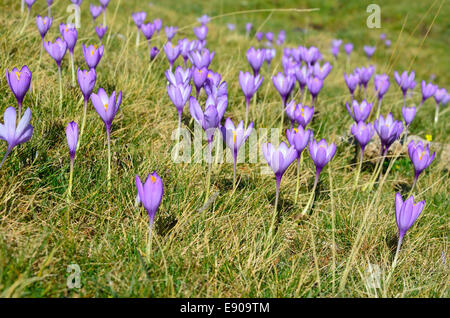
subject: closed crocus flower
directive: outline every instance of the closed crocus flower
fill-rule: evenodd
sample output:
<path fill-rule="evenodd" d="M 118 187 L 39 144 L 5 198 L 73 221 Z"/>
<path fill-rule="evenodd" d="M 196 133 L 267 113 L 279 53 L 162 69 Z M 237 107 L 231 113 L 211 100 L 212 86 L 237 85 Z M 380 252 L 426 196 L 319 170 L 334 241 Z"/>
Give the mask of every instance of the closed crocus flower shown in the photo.
<path fill-rule="evenodd" d="M 221 119 L 226 109 L 227 103 L 223 104 L 224 100 L 223 98 L 220 103 L 216 104 L 216 103 L 212 97 L 208 97 L 205 106 L 205 111 L 202 110 L 196 98 L 191 96 L 189 100 L 189 110 L 191 114 L 194 119 L 203 129 L 206 133 L 207 139 L 209 144 L 211 144 L 216 128 L 218 128 Z"/>
<path fill-rule="evenodd" d="M 402 115 L 406 126 L 409 126 L 413 120 L 416 114 L 416 109 L 414 106 L 410 107 L 403 106 L 402 109 Z"/>
<path fill-rule="evenodd" d="M 295 76 L 299 84 L 301 91 L 302 94 L 307 83 L 307 81 L 311 73 L 309 69 L 306 65 L 301 66 L 303 67 L 297 67 L 295 70 Z"/>
<path fill-rule="evenodd" d="M 66 53 L 67 49 L 67 42 L 63 41 L 59 36 L 55 41 L 54 43 L 50 42 L 44 42 L 44 47 L 48 54 L 54 59 L 57 64 L 58 67 L 60 67 L 62 59 L 63 59 Z"/>
<path fill-rule="evenodd" d="M 101 25 L 96 27 L 95 28 L 95 29 L 100 41 L 102 41 L 103 38 L 107 30 L 107 26 L 103 26 Z"/>
<path fill-rule="evenodd" d="M 276 55 L 276 50 L 274 49 L 266 49 L 264 54 L 265 58 L 265 60 L 267 63 L 270 68 L 270 66 L 271 62 Z"/>
<path fill-rule="evenodd" d="M 156 30 L 155 25 L 150 22 L 148 23 L 143 23 L 140 28 L 144 36 L 147 40 L 148 42 L 152 37 L 153 35 Z"/>
<path fill-rule="evenodd" d="M 266 38 L 270 43 L 274 41 L 273 40 L 274 37 L 272 32 L 267 32 L 265 35 Z"/>
<path fill-rule="evenodd" d="M 74 160 L 77 147 L 78 137 L 78 124 L 73 121 L 67 125 L 66 130 L 66 137 L 68 145 L 71 161 L 73 161 Z"/>
<path fill-rule="evenodd" d="M 99 88 L 97 94 L 93 93 L 91 95 L 91 101 L 96 111 L 105 124 L 107 131 L 109 131 L 114 118 L 120 106 L 122 99 L 122 92 L 119 93 L 116 99 L 116 94 L 115 90 L 109 97 L 103 88 Z"/>
<path fill-rule="evenodd" d="M 384 74 L 380 75 L 375 75 L 374 78 L 374 86 L 376 91 L 378 95 L 378 99 L 381 100 L 388 90 L 390 85 L 389 79 L 388 75 Z"/>
<path fill-rule="evenodd" d="M 86 48 L 85 44 L 83 42 L 83 53 L 85 60 L 85 61 L 89 68 L 91 68 L 95 69 L 100 61 L 102 57 L 104 50 L 104 46 L 102 45 L 98 47 L 95 45 L 90 45 Z"/>
<path fill-rule="evenodd" d="M 42 18 L 40 15 L 37 15 L 36 20 L 37 27 L 40 33 L 42 41 L 50 28 L 52 24 L 52 17 L 47 17 L 47 16 Z"/>
<path fill-rule="evenodd" d="M 192 63 L 196 68 L 200 69 L 204 67 L 208 68 L 215 54 L 214 50 L 211 54 L 208 49 L 204 48 L 204 49 L 191 52 L 190 56 L 189 56 Z"/>
<path fill-rule="evenodd" d="M 141 26 L 144 22 L 146 18 L 146 12 L 142 11 L 143 12 L 132 13 L 132 17 L 137 28 L 140 28 Z"/>
<path fill-rule="evenodd" d="M 300 104 L 302 103 L 296 104 L 294 100 L 291 100 L 286 107 L 286 113 L 291 122 L 291 129 L 294 124 L 294 122 L 296 122 L 302 126 L 304 128 L 308 125 L 312 118 L 314 113 L 314 107 L 310 107 L 305 105 Z"/>
<path fill-rule="evenodd" d="M 313 67 L 313 75 L 323 80 L 327 77 L 330 72 L 332 68 L 331 64 L 327 62 L 322 65 L 322 67 L 319 63 L 315 63 Z"/>
<path fill-rule="evenodd" d="M 152 49 L 150 51 L 150 60 L 153 61 L 159 53 L 159 49 L 156 47 L 152 47 Z"/>
<path fill-rule="evenodd" d="M 260 49 L 256 49 L 252 47 L 247 51 L 246 56 L 248 61 L 253 70 L 254 76 L 258 75 L 261 67 L 264 62 L 265 58 L 265 54 L 264 50 Z"/>
<path fill-rule="evenodd" d="M 259 43 L 262 39 L 264 35 L 262 32 L 258 31 L 255 35 L 256 38 Z"/>
<path fill-rule="evenodd" d="M 194 33 L 198 40 L 203 41 L 205 40 L 208 33 L 208 27 L 205 25 L 203 25 L 199 27 L 194 27 L 193 29 Z"/>
<path fill-rule="evenodd" d="M 436 104 L 440 104 L 447 98 L 448 94 L 445 88 L 439 88 L 441 89 L 437 89 L 433 97 L 434 97 Z"/>
<path fill-rule="evenodd" d="M 361 121 L 366 121 L 369 116 L 372 109 L 373 103 L 368 103 L 365 99 L 360 103 L 359 103 L 355 100 L 352 101 L 352 106 L 350 106 L 346 101 L 346 107 L 348 112 L 354 121 L 357 123 Z"/>
<path fill-rule="evenodd" d="M 395 203 L 396 221 L 399 233 L 399 243 L 398 250 L 402 240 L 407 231 L 408 231 L 415 222 L 421 213 L 425 205 L 425 201 L 422 201 L 415 203 L 415 200 L 413 196 L 411 196 L 407 199 L 404 202 L 400 193 L 396 193 L 395 198 Z"/>
<path fill-rule="evenodd" d="M 69 50 L 70 54 L 73 54 L 74 48 L 76 44 L 77 40 L 77 36 L 78 36 L 76 28 L 72 26 L 61 23 L 59 26 L 61 35 L 62 35 L 64 40 L 67 44 L 67 49 Z"/>
<path fill-rule="evenodd" d="M 25 64 L 20 71 L 16 68 L 13 68 L 11 73 L 7 67 L 6 72 L 6 78 L 8 83 L 11 90 L 15 96 L 18 103 L 19 113 L 20 118 L 23 100 L 31 84 L 32 74 L 28 67 Z"/>
<path fill-rule="evenodd" d="M 103 10 L 102 6 L 96 6 L 92 4 L 90 4 L 90 12 L 92 16 L 93 20 L 94 21 L 95 21 L 97 17 L 101 14 Z"/>
<path fill-rule="evenodd" d="M 253 26 L 252 23 L 246 23 L 246 34 L 248 35 L 250 33 Z"/>
<path fill-rule="evenodd" d="M 277 182 L 281 181 L 283 175 L 287 169 L 297 157 L 297 151 L 293 146 L 289 147 L 282 141 L 277 149 L 270 143 L 266 143 L 262 145 L 262 149 L 264 157 L 276 176 Z"/>
<path fill-rule="evenodd" d="M 207 15 L 202 15 L 201 17 L 196 20 L 201 23 L 203 25 L 205 25 L 209 23 L 210 21 L 210 17 Z"/>
<path fill-rule="evenodd" d="M 429 98 L 433 96 L 436 92 L 438 88 L 438 86 L 437 85 L 433 85 L 431 82 L 427 84 L 426 82 L 422 80 L 421 83 L 422 96 L 422 100 L 420 105 L 419 107 Z"/>
<path fill-rule="evenodd" d="M 339 51 L 339 47 L 332 46 L 331 48 L 331 52 L 335 59 L 337 59 L 337 58 Z"/>
<path fill-rule="evenodd" d="M 401 134 L 403 130 L 403 126 L 402 122 L 393 119 L 392 113 L 390 113 L 384 118 L 382 114 L 378 119 L 376 119 L 374 123 L 374 127 L 377 133 L 380 138 L 382 147 L 381 152 L 384 156 L 387 153 L 388 149 L 396 139 L 398 139 Z"/>
<path fill-rule="evenodd" d="M 366 67 L 356 68 L 356 71 L 359 77 L 359 81 L 362 86 L 366 89 L 369 82 L 375 70 L 374 66 L 370 65 L 372 66 Z"/>
<path fill-rule="evenodd" d="M 25 0 L 25 2 L 29 10 L 30 10 L 32 6 L 35 2 L 37 0 Z"/>
<path fill-rule="evenodd" d="M 312 97 L 312 104 L 314 105 L 316 99 L 323 86 L 323 82 L 319 77 L 315 76 L 310 76 L 307 81 L 307 83 L 308 91 L 311 93 Z"/>
<path fill-rule="evenodd" d="M 197 99 L 200 91 L 200 90 L 203 86 L 204 85 L 208 75 L 208 69 L 205 67 L 199 69 L 195 67 L 194 68 L 192 73 L 192 77 L 195 87 L 196 87 L 197 97 Z"/>
<path fill-rule="evenodd" d="M 80 6 L 82 2 L 82 0 L 71 0 L 72 3 L 78 6 Z"/>
<path fill-rule="evenodd" d="M 171 41 L 174 36 L 176 35 L 178 28 L 173 26 L 166 26 L 165 28 L 165 32 L 166 36 L 168 39 L 168 41 Z"/>
<path fill-rule="evenodd" d="M 227 84 L 225 81 L 221 81 L 221 76 L 219 73 L 215 73 L 209 69 L 207 77 L 204 87 L 206 93 L 208 97 L 210 96 L 216 99 L 223 96 L 227 97 Z"/>
<path fill-rule="evenodd" d="M 16 109 L 13 107 L 7 107 L 4 113 L 4 124 L 0 124 L 0 139 L 4 140 L 8 143 L 8 147 L 6 152 L 0 165 L 0 168 L 13 148 L 17 145 L 24 143 L 29 140 L 32 136 L 33 132 L 33 127 L 29 124 L 31 116 L 31 112 L 29 108 L 26 109 L 16 128 Z"/>
<path fill-rule="evenodd" d="M 346 75 L 348 74 L 344 73 L 344 78 L 348 88 L 353 99 L 354 92 L 359 83 L 359 75 L 357 74 L 352 74 Z"/>
<path fill-rule="evenodd" d="M 344 46 L 344 50 L 349 57 L 350 55 L 353 50 L 353 44 L 351 43 L 346 43 Z"/>
<path fill-rule="evenodd" d="M 186 86 L 189 82 L 192 76 L 192 74 L 191 76 L 192 71 L 190 68 L 184 69 L 180 66 L 177 66 L 174 73 L 173 74 L 170 70 L 166 70 L 165 75 L 167 80 L 173 85 L 180 85 Z"/>
<path fill-rule="evenodd" d="M 167 85 L 167 91 L 170 98 L 172 102 L 177 109 L 179 116 L 179 129 L 181 125 L 181 117 L 183 110 L 184 107 L 190 96 L 192 87 L 189 85 L 184 86 L 183 84 L 173 85 L 174 84 L 171 84 Z"/>
<path fill-rule="evenodd" d="M 363 121 L 359 121 L 358 123 L 354 123 L 351 128 L 351 132 L 360 145 L 362 151 L 363 153 L 366 146 L 370 141 L 374 134 L 374 130 L 372 124 L 370 123 L 365 124 Z"/>
<path fill-rule="evenodd" d="M 100 3 L 104 9 L 106 9 L 110 1 L 111 0 L 99 0 Z"/>
<path fill-rule="evenodd" d="M 136 177 L 136 184 L 138 195 L 138 201 L 142 203 L 148 214 L 149 218 L 150 236 L 153 225 L 155 215 L 160 205 L 163 195 L 163 183 L 159 175 L 155 172 L 149 174 L 143 184 L 138 175 Z"/>
<path fill-rule="evenodd" d="M 309 142 L 308 150 L 313 161 L 319 174 L 325 165 L 333 158 L 336 151 L 336 145 L 332 142 L 329 146 L 324 138 L 318 142 L 314 139 Z"/>
<path fill-rule="evenodd" d="M 418 140 L 417 145 L 412 139 L 408 145 L 408 154 L 410 159 L 413 164 L 415 173 L 413 188 L 416 183 L 419 176 L 427 167 L 431 164 L 435 157 L 435 152 L 432 154 L 430 154 L 428 143 L 425 148 L 422 142 Z"/>
<path fill-rule="evenodd" d="M 154 20 L 153 23 L 154 24 L 157 31 L 159 33 L 162 27 L 162 20 L 158 18 Z"/>
<path fill-rule="evenodd" d="M 167 42 L 163 47 L 165 53 L 168 61 L 169 61 L 170 65 L 170 69 L 172 69 L 174 63 L 178 57 L 180 53 L 180 50 L 178 45 L 175 45 L 170 42 Z"/>
<path fill-rule="evenodd" d="M 96 73 L 95 69 L 86 70 L 82 70 L 78 67 L 77 74 L 77 80 L 81 91 L 84 97 L 86 103 L 89 99 L 91 94 L 95 86 L 96 80 Z"/>
<path fill-rule="evenodd" d="M 375 46 L 364 46 L 363 48 L 365 53 L 369 59 L 372 57 L 375 52 L 376 48 Z"/>
<path fill-rule="evenodd" d="M 282 99 L 283 105 L 283 109 L 286 105 L 287 100 L 293 89 L 295 85 L 295 77 L 294 77 L 290 75 L 286 75 L 280 72 L 278 74 L 272 77 L 272 80 L 275 87 L 280 95 Z"/>
<path fill-rule="evenodd" d="M 309 48 L 305 48 L 301 50 L 302 59 L 309 65 L 313 65 L 319 60 L 323 57 L 322 56 L 318 48 L 313 46 Z"/>
<path fill-rule="evenodd" d="M 405 101 L 407 91 L 411 89 L 411 90 L 415 87 L 416 83 L 414 80 L 415 76 L 415 72 L 413 71 L 408 75 L 408 71 L 404 71 L 400 76 L 396 70 L 394 73 L 394 77 L 396 82 L 401 89 L 403 93 L 404 99 Z"/>
<path fill-rule="evenodd" d="M 309 129 L 305 130 L 302 126 L 303 125 L 299 125 L 297 128 L 293 128 L 286 130 L 286 136 L 288 141 L 290 145 L 294 147 L 297 152 L 297 158 L 300 159 L 301 154 L 308 144 L 312 137 L 312 131 Z"/>
<path fill-rule="evenodd" d="M 239 82 L 242 90 L 246 99 L 246 104 L 247 114 L 248 112 L 249 102 L 260 86 L 263 80 L 263 77 L 258 75 L 256 77 L 250 73 L 248 72 L 243 73 L 242 70 L 239 75 Z"/>

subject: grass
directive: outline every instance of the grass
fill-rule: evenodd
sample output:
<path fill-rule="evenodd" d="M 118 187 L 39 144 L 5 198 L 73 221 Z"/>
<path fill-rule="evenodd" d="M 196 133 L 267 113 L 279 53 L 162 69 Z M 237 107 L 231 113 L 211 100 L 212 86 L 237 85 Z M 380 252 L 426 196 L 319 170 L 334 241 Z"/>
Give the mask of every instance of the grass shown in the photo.
<path fill-rule="evenodd" d="M 238 188 L 232 192 L 232 163 L 213 165 L 210 207 L 203 209 L 207 163 L 175 164 L 170 155 L 175 142 L 170 138 L 177 127 L 177 112 L 166 94 L 164 74 L 169 65 L 163 54 L 150 64 L 145 41 L 135 49 L 136 29 L 131 19 L 131 12 L 144 9 L 151 20 L 161 16 L 164 25 L 177 25 L 181 29 L 175 38 L 190 37 L 197 17 L 204 13 L 212 16 L 207 46 L 216 52 L 211 68 L 221 74 L 228 84 L 229 102 L 226 115 L 236 121 L 245 118 L 245 101 L 237 81 L 239 70 L 250 70 L 244 52 L 257 40 L 245 38 L 243 29 L 248 20 L 259 30 L 286 30 L 288 46 L 317 45 L 326 59 L 332 61 L 329 48 L 332 37 L 355 43 L 350 68 L 369 64 L 362 52 L 362 45 L 379 43 L 373 61 L 377 66 L 377 73 L 386 72 L 391 76 L 391 87 L 383 103 L 382 114 L 392 111 L 395 118 L 401 118 L 401 94 L 392 77 L 394 70 L 415 69 L 417 80 L 429 80 L 432 73 L 439 87 L 449 87 L 449 64 L 447 51 L 449 40 L 449 8 L 441 1 L 380 1 L 382 30 L 370 29 L 365 26 L 367 1 L 282 1 L 276 8 L 320 8 L 312 13 L 288 10 L 235 13 L 244 11 L 275 8 L 271 1 L 166 1 L 150 6 L 137 1 L 111 1 L 108 10 L 108 33 L 113 35 L 105 46 L 105 53 L 99 65 L 96 89 L 123 91 L 122 105 L 112 125 L 112 190 L 107 192 L 107 146 L 104 126 L 90 103 L 83 142 L 75 158 L 74 185 L 70 204 L 65 199 L 69 175 L 69 158 L 64 129 L 69 121 L 82 122 L 83 99 L 78 87 L 71 87 L 71 70 L 68 56 L 62 62 L 63 92 L 63 112 L 59 113 L 59 90 L 56 64 L 44 51 L 39 65 L 40 39 L 33 16 L 46 14 L 45 2 L 36 2 L 24 34 L 19 34 L 25 15 L 21 15 L 17 1 L 5 0 L 0 9 L 0 70 L 26 64 L 33 71 L 33 95 L 27 94 L 23 105 L 32 109 L 33 138 L 13 151 L 0 171 L 0 295 L 4 297 L 406 297 L 448 297 L 448 265 L 441 260 L 448 251 L 449 171 L 439 149 L 436 159 L 420 178 L 414 196 L 427 201 L 423 213 L 405 237 L 398 263 L 389 285 L 385 284 L 395 252 L 397 233 L 394 214 L 394 194 L 399 190 L 406 196 L 413 177 L 412 165 L 407 157 L 399 156 L 383 185 L 369 192 L 352 189 L 358 163 L 354 161 L 354 146 L 338 137 L 348 133 L 351 122 L 343 104 L 349 95 L 344 82 L 345 61 L 342 51 L 320 94 L 316 115 L 311 125 L 315 137 L 337 142 L 336 156 L 322 172 L 315 202 L 308 218 L 298 218 L 309 196 L 315 172 L 308 154 L 304 156 L 298 201 L 295 205 L 296 168 L 294 163 L 283 177 L 279 202 L 280 220 L 271 245 L 267 238 L 275 196 L 275 179 L 272 174 L 260 174 L 264 162 L 238 164 Z M 151 252 L 146 255 L 148 218 L 143 208 L 135 208 L 135 174 L 143 176 L 154 170 L 163 178 L 165 193 L 157 216 Z M 271 82 L 271 74 L 281 70 L 281 53 L 279 49 L 271 70 L 263 69 L 264 80 L 249 116 L 257 128 L 278 128 L 280 119 L 280 99 Z M 449 144 L 448 108 L 442 109 L 439 123 L 433 127 L 434 102 L 426 101 L 410 128 L 410 133 L 423 137 L 430 133 L 438 143 Z M 75 67 L 84 67 L 81 43 L 96 43 L 97 39 L 87 3 L 83 3 L 81 26 L 75 53 Z M 45 39 L 53 41 L 58 35 L 57 25 L 67 18 L 66 2 L 55 0 L 53 25 Z M 81 288 L 67 288 L 67 266 L 76 263 L 81 267 Z M 3 76 L 0 85 L 1 111 L 16 102 Z M 371 288 L 367 277 L 370 267 L 379 268 L 380 289 Z M 365 161 L 359 183 L 361 188 L 370 178 L 374 164 Z M 382 31 L 394 42 L 388 50 L 377 39 Z M 186 106 L 182 125 L 193 131 L 194 126 Z M 417 88 L 408 102 L 418 104 L 421 91 Z M 225 23 L 237 23 L 237 32 L 228 32 Z M 166 40 L 162 36 L 153 40 L 158 46 Z"/>

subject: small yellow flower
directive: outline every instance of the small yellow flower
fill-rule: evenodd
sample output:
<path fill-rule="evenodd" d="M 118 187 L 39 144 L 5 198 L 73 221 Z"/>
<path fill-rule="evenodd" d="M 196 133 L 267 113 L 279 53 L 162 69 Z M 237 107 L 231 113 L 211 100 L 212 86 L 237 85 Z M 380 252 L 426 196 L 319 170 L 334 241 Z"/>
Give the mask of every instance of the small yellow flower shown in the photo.
<path fill-rule="evenodd" d="M 425 137 L 428 142 L 432 141 L 432 135 L 430 134 L 426 134 Z"/>

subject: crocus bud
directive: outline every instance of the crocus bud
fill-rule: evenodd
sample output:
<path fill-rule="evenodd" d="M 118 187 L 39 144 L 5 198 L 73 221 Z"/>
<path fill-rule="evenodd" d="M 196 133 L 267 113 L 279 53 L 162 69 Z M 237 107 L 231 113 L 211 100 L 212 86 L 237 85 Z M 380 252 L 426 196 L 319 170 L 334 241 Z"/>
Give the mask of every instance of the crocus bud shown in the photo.
<path fill-rule="evenodd" d="M 76 150 L 78 141 L 78 126 L 76 122 L 72 121 L 67 125 L 66 130 L 66 135 L 70 156 L 71 160 L 73 161 L 75 157 Z"/>

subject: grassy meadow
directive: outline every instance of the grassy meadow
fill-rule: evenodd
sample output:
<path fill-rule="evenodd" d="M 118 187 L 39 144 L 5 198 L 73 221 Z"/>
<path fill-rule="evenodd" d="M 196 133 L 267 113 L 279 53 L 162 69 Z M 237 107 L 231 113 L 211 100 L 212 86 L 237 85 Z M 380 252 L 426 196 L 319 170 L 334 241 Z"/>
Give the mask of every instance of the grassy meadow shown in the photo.
<path fill-rule="evenodd" d="M 69 53 L 62 62 L 63 104 L 60 111 L 57 65 L 41 47 L 35 18 L 37 14 L 47 15 L 47 1 L 37 0 L 22 34 L 26 12 L 21 14 L 19 0 L 2 0 L 0 4 L 0 112 L 17 104 L 5 78 L 5 69 L 27 65 L 33 73 L 32 92 L 25 96 L 24 109 L 31 107 L 34 132 L 32 140 L 15 148 L 0 169 L 0 297 L 448 297 L 449 273 L 447 256 L 449 249 L 449 157 L 442 153 L 450 141 L 449 108 L 442 107 L 438 124 L 433 126 L 435 103 L 432 98 L 426 101 L 410 127 L 409 134 L 424 138 L 429 134 L 437 144 L 435 161 L 422 173 L 413 194 L 417 199 L 426 200 L 425 210 L 405 236 L 396 267 L 388 281 L 398 237 L 393 196 L 398 192 L 407 197 L 414 175 L 412 164 L 406 153 L 393 154 L 385 163 L 386 179 L 369 191 L 362 191 L 374 171 L 374 163 L 368 160 L 364 163 L 357 189 L 353 188 L 357 166 L 355 146 L 348 138 L 352 121 L 344 105 L 350 96 L 342 74 L 360 66 L 376 65 L 376 73 L 388 73 L 391 84 L 382 106 L 382 115 L 390 112 L 401 121 L 402 94 L 393 77 L 394 71 L 415 70 L 417 86 L 406 104 L 418 105 L 421 99 L 420 80 L 427 80 L 449 89 L 450 6 L 442 0 L 410 1 L 378 1 L 381 11 L 381 29 L 369 29 L 366 25 L 368 1 L 276 1 L 260 0 L 161 1 L 111 0 L 107 10 L 108 31 L 103 41 L 105 52 L 97 68 L 97 82 L 94 92 L 101 86 L 109 93 L 123 91 L 123 100 L 112 126 L 112 189 L 107 188 L 107 145 L 104 125 L 90 102 L 83 139 L 75 159 L 72 201 L 66 201 L 70 160 L 65 133 L 67 123 L 74 120 L 80 124 L 83 112 L 83 97 L 77 84 L 72 86 Z M 162 50 L 151 64 L 146 43 L 141 33 L 140 45 L 136 48 L 136 29 L 130 13 L 142 10 L 147 11 L 147 21 L 161 18 L 164 25 L 179 26 L 175 41 L 184 37 L 195 39 L 191 28 L 198 25 L 197 18 L 206 13 L 211 17 L 206 47 L 216 52 L 210 68 L 220 73 L 228 85 L 228 106 L 225 115 L 236 122 L 245 118 L 245 100 L 238 81 L 239 71 L 251 71 L 245 55 L 249 47 L 263 45 L 254 38 L 255 31 L 286 31 L 286 46 L 317 46 L 333 67 L 319 95 L 315 116 L 310 126 L 316 138 L 337 143 L 336 156 L 323 170 L 314 204 L 308 217 L 299 218 L 311 192 L 315 169 L 308 153 L 304 153 L 298 200 L 295 204 L 296 166 L 292 164 L 283 177 L 278 208 L 280 215 L 273 241 L 267 240 L 275 198 L 275 177 L 261 172 L 267 165 L 263 157 L 256 163 L 237 164 L 238 187 L 232 190 L 233 168 L 231 163 L 213 164 L 209 204 L 204 206 L 207 163 L 175 163 L 170 156 L 176 141 L 171 137 L 177 126 L 177 112 L 167 94 L 164 72 L 169 66 L 161 46 L 167 41 L 163 31 L 151 41 Z M 264 80 L 250 109 L 249 119 L 258 128 L 279 128 L 281 119 L 281 98 L 272 83 L 271 76 L 281 70 L 282 49 L 278 48 L 270 69 L 263 65 Z M 136 208 L 135 174 L 144 177 L 155 169 L 164 181 L 164 196 L 156 216 L 151 251 L 147 250 L 148 218 L 143 206 Z M 89 9 L 89 0 L 82 2 L 81 25 L 75 50 L 75 68 L 86 68 L 81 44 L 99 44 L 94 27 L 102 21 L 101 15 L 94 26 Z M 58 24 L 67 20 L 69 0 L 55 0 L 52 10 L 53 24 L 45 39 L 53 42 L 59 34 Z M 336 62 L 329 48 L 335 37 L 355 44 L 349 66 L 342 46 Z M 67 288 L 69 264 L 78 264 L 81 270 L 81 288 Z M 186 105 L 182 120 L 183 127 L 194 132 L 194 123 Z M 363 51 L 363 45 L 378 45 L 375 54 L 369 62 Z M 378 39 L 383 32 L 393 42 L 389 49 Z M 253 22 L 251 38 L 245 36 L 246 22 Z M 372 78 L 369 84 L 369 99 L 375 100 Z M 227 23 L 236 23 L 236 31 L 227 30 Z M 6 151 L 6 142 L 1 142 L 0 155 Z M 299 102 L 298 83 L 293 96 Z M 308 8 L 318 10 L 306 12 L 295 10 Z M 180 57 L 175 65 L 183 65 Z"/>

